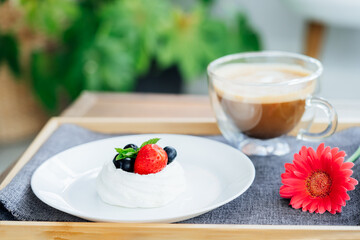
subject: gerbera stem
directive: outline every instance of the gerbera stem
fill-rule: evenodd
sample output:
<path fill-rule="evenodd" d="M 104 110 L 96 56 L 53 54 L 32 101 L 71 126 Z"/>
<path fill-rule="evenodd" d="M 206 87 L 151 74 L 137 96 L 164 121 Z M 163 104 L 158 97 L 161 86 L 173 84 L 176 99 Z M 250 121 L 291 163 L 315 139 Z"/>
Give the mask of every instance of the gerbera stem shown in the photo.
<path fill-rule="evenodd" d="M 351 156 L 345 161 L 348 162 L 355 162 L 360 156 L 360 147 L 359 147 L 352 156 Z"/>

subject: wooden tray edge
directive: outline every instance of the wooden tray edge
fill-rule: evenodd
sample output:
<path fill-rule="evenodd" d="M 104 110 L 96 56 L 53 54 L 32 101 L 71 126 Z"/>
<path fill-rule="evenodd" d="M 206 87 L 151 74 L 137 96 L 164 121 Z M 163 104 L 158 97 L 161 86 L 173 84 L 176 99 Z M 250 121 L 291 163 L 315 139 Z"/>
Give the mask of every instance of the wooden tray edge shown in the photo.
<path fill-rule="evenodd" d="M 299 226 L 241 225 L 229 225 L 197 224 L 142 224 L 120 223 L 80 223 L 58 222 L 13 222 L 0 222 L 0 236 L 4 236 L 7 239 L 80 239 L 114 239 L 120 237 L 123 239 L 154 239 L 158 240 L 165 239 L 247 239 L 337 239 L 359 239 L 360 235 L 359 227 L 331 226 Z"/>

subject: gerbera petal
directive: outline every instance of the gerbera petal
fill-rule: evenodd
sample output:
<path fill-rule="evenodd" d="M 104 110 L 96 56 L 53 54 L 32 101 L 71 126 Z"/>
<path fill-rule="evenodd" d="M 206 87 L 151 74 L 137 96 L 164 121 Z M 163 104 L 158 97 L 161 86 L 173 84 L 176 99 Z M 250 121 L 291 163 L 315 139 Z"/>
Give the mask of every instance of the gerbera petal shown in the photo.
<path fill-rule="evenodd" d="M 297 209 L 302 207 L 303 201 L 307 199 L 309 198 L 307 197 L 309 197 L 307 193 L 303 191 L 304 192 L 299 192 L 292 197 L 290 203 L 293 207 Z"/>
<path fill-rule="evenodd" d="M 294 209 L 298 209 L 301 208 L 302 204 L 302 201 L 299 201 L 295 202 L 290 202 L 290 204 Z"/>
<path fill-rule="evenodd" d="M 324 150 L 325 146 L 324 142 L 323 144 L 322 142 L 318 147 L 316 151 L 316 153 L 318 157 L 319 158 L 320 158 Z"/>
<path fill-rule="evenodd" d="M 331 150 L 331 149 L 328 145 L 323 151 L 322 155 L 325 155 L 330 153 L 332 157 Z"/>
<path fill-rule="evenodd" d="M 331 154 L 334 156 L 338 153 L 339 149 L 338 147 L 335 147 L 331 149 Z"/>
<path fill-rule="evenodd" d="M 337 163 L 339 166 L 340 168 L 341 166 L 344 162 L 344 157 L 336 157 L 338 158 L 333 158 L 335 163 Z"/>
<path fill-rule="evenodd" d="M 310 198 L 308 197 L 310 196 L 306 197 L 303 201 L 303 205 L 302 203 L 303 210 L 305 207 L 307 210 L 307 208 L 312 202 Z"/>
<path fill-rule="evenodd" d="M 344 162 L 341 167 L 340 169 L 342 170 L 347 169 L 351 169 L 354 165 L 354 163 L 350 162 Z"/>
<path fill-rule="evenodd" d="M 317 201 L 313 201 L 309 207 L 309 212 L 312 213 L 317 209 L 318 205 Z"/>
<path fill-rule="evenodd" d="M 349 180 L 349 178 L 347 178 L 342 175 L 338 172 L 334 171 L 331 176 L 332 182 L 333 187 L 340 186 L 345 182 L 348 182 Z"/>
<path fill-rule="evenodd" d="M 334 215 L 335 213 L 336 215 L 336 210 L 334 209 L 333 209 L 329 212 Z"/>
<path fill-rule="evenodd" d="M 331 172 L 332 166 L 331 161 L 332 163 L 332 156 L 329 150 L 327 153 L 322 155 L 321 158 L 321 169 L 322 169 L 327 172 Z"/>
<path fill-rule="evenodd" d="M 348 169 L 344 170 L 343 170 L 336 174 L 338 174 L 338 178 L 339 177 L 343 179 L 348 179 L 353 173 L 353 171 Z"/>
<path fill-rule="evenodd" d="M 334 159 L 341 158 L 342 156 L 342 158 L 346 156 L 346 153 L 344 151 L 340 151 L 340 152 L 335 153 L 337 154 L 332 154 Z"/>
<path fill-rule="evenodd" d="M 313 158 L 312 160 L 311 156 L 307 156 L 307 165 L 308 163 L 310 170 L 311 168 L 311 171 L 315 170 L 316 168 L 313 163 Z"/>
<path fill-rule="evenodd" d="M 303 159 L 303 161 L 306 161 L 308 156 L 307 148 L 304 146 L 303 145 L 300 151 L 299 150 L 299 154 Z"/>
<path fill-rule="evenodd" d="M 281 176 L 282 179 L 293 178 L 292 175 L 292 174 L 285 172 L 287 173 L 282 173 Z"/>
<path fill-rule="evenodd" d="M 342 209 L 341 206 L 338 206 L 334 209 L 336 209 L 336 212 L 341 213 Z"/>
<path fill-rule="evenodd" d="M 350 197 L 347 193 L 344 198 L 344 200 L 350 200 Z"/>
<path fill-rule="evenodd" d="M 287 199 L 289 199 L 294 195 L 290 194 L 280 193 L 280 197 Z"/>
<path fill-rule="evenodd" d="M 300 186 L 304 185 L 304 181 L 300 179 L 292 178 L 282 178 L 282 183 L 289 186 Z"/>
<path fill-rule="evenodd" d="M 312 201 L 308 198 L 304 200 L 302 207 L 303 212 L 308 211 L 312 203 Z"/>
<path fill-rule="evenodd" d="M 325 197 L 323 203 L 326 210 L 330 212 L 331 210 L 331 201 L 329 197 Z"/>
<path fill-rule="evenodd" d="M 352 184 L 348 182 L 345 182 L 343 185 L 346 189 L 350 191 L 355 189 L 355 186 Z"/>
<path fill-rule="evenodd" d="M 309 156 L 313 159 L 318 159 L 318 157 L 316 153 L 312 147 L 309 147 L 308 150 L 308 156 Z"/>
<path fill-rule="evenodd" d="M 332 189 L 329 195 L 332 199 L 337 200 L 337 197 L 340 197 L 344 195 L 345 193 L 346 195 L 347 189 L 341 185 L 338 185 L 336 184 L 332 186 Z"/>
<path fill-rule="evenodd" d="M 294 165 L 290 163 L 285 163 L 284 166 L 287 171 L 293 171 L 294 169 Z"/>
<path fill-rule="evenodd" d="M 353 178 L 349 178 L 349 182 L 355 186 L 356 185 L 358 185 L 358 181 L 357 180 Z"/>
<path fill-rule="evenodd" d="M 303 172 L 298 171 L 294 171 L 294 175 L 295 175 L 299 178 L 304 180 L 304 179 L 308 177 L 308 174 L 307 174 Z"/>
<path fill-rule="evenodd" d="M 299 171 L 308 172 L 312 170 L 311 166 L 310 166 L 308 161 L 300 160 L 298 159 L 301 158 L 300 155 L 296 155 L 298 156 L 294 156 L 294 163 L 293 161 L 295 168 Z"/>
<path fill-rule="evenodd" d="M 318 208 L 318 213 L 322 214 L 326 211 L 324 206 L 322 201 L 321 203 L 320 201 Z"/>
<path fill-rule="evenodd" d="M 332 166 L 334 170 L 338 169 L 339 171 L 344 161 L 344 158 L 342 157 L 338 157 L 340 158 L 333 158 L 333 166 Z"/>
<path fill-rule="evenodd" d="M 294 172 L 287 171 L 281 174 L 282 179 L 283 178 L 293 178 L 296 176 L 292 173 Z"/>
<path fill-rule="evenodd" d="M 337 205 L 344 206 L 345 204 L 345 200 L 339 195 L 334 195 L 332 198 Z"/>
<path fill-rule="evenodd" d="M 284 185 L 280 187 L 280 191 L 279 192 L 281 197 L 284 198 L 291 198 L 294 194 L 295 193 L 293 189 L 294 188 L 292 188 Z"/>

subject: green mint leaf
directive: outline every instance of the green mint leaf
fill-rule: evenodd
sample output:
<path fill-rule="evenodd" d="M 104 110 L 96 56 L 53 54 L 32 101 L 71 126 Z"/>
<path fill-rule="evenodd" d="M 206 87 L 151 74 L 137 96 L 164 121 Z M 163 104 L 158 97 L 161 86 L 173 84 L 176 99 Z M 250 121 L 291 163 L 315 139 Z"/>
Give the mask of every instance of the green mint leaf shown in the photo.
<path fill-rule="evenodd" d="M 125 150 L 121 148 L 115 148 L 116 151 L 120 154 Z"/>
<path fill-rule="evenodd" d="M 123 155 L 127 157 L 134 157 L 132 156 L 137 154 L 137 152 L 136 151 L 132 149 L 133 151 L 124 152 Z"/>
<path fill-rule="evenodd" d="M 115 160 L 120 160 L 128 157 L 133 158 L 135 158 L 137 154 L 137 151 L 131 148 L 125 149 L 119 148 L 115 148 L 115 149 L 118 153 L 118 155 Z"/>
<path fill-rule="evenodd" d="M 161 139 L 159 138 L 155 138 L 151 139 L 143 143 L 139 149 L 140 149 L 146 145 L 151 144 L 155 144 Z"/>

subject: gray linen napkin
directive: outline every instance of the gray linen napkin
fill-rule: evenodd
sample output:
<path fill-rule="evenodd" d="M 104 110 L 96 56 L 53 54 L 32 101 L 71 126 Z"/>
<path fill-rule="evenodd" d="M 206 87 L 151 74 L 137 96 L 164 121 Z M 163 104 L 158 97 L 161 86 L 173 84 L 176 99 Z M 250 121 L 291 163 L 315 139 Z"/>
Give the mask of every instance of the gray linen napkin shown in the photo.
<path fill-rule="evenodd" d="M 341 214 L 332 215 L 328 213 L 319 214 L 304 212 L 289 207 L 289 200 L 280 198 L 279 191 L 281 184 L 280 174 L 284 172 L 284 163 L 292 161 L 293 153 L 298 152 L 302 145 L 317 147 L 319 143 L 312 143 L 299 141 L 292 137 L 285 137 L 291 147 L 291 153 L 282 157 L 251 157 L 256 169 L 256 176 L 253 184 L 245 193 L 229 203 L 212 211 L 186 221 L 182 223 L 235 224 L 266 224 L 317 225 L 360 225 L 360 186 L 353 191 L 349 192 L 351 199 L 343 209 Z M 30 181 L 32 174 L 41 163 L 55 154 L 73 146 L 107 137 L 111 135 L 96 133 L 74 125 L 66 124 L 57 129 L 43 145 L 30 161 L 0 193 L 0 220 L 15 220 L 60 221 L 86 221 L 57 210 L 40 201 L 33 193 L 30 186 Z M 349 156 L 354 152 L 360 144 L 360 128 L 351 128 L 334 135 L 325 142 L 327 146 L 336 147 L 346 151 Z M 353 177 L 360 180 L 360 161 L 355 165 Z M 207 137 L 219 141 L 226 142 L 222 136 Z"/>

